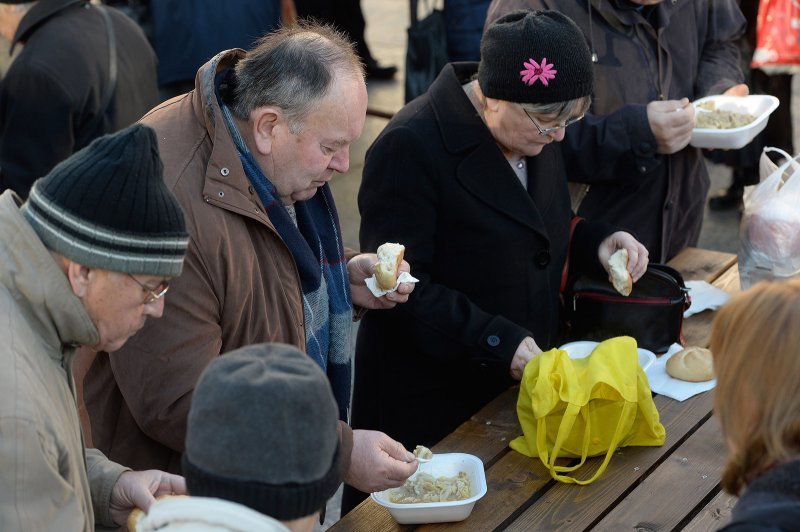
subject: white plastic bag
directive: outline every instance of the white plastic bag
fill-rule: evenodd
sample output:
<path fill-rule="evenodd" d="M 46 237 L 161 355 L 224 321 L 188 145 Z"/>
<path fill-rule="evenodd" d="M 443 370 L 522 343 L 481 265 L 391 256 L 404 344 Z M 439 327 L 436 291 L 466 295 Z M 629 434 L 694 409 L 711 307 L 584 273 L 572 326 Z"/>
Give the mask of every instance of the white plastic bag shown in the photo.
<path fill-rule="evenodd" d="M 783 280 L 800 275 L 800 168 L 799 155 L 794 158 L 782 150 L 775 148 L 764 148 L 760 161 L 761 183 L 744 189 L 744 211 L 740 228 L 740 244 L 738 256 L 741 288 L 745 289 L 762 280 Z M 767 155 L 770 150 L 785 156 L 785 162 L 778 167 Z"/>

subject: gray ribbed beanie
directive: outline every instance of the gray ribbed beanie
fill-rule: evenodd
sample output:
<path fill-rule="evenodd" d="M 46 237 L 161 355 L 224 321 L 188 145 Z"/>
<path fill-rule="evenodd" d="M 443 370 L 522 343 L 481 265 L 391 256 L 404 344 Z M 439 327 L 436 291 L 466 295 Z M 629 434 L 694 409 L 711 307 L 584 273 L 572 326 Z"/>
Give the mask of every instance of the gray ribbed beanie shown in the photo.
<path fill-rule="evenodd" d="M 338 408 L 326 376 L 313 360 L 293 346 L 272 343 L 247 346 L 218 357 L 205 370 L 195 389 L 189 414 L 183 468 L 190 495 L 216 497 L 240 503 L 279 520 L 290 520 L 310 515 L 322 508 L 341 483 L 338 426 Z"/>
<path fill-rule="evenodd" d="M 509 13 L 492 23 L 486 30 L 481 41 L 481 59 L 478 71 L 478 82 L 484 95 L 491 98 L 520 103 L 549 103 L 564 102 L 590 95 L 593 89 L 593 68 L 590 51 L 583 32 L 571 19 L 556 11 L 529 11 L 522 10 Z"/>
<path fill-rule="evenodd" d="M 180 275 L 188 243 L 188 237 L 181 207 L 163 181 L 163 165 L 159 156 L 156 136 L 151 128 L 137 124 L 113 134 L 101 137 L 59 164 L 49 174 L 35 182 L 22 211 L 46 247 L 80 264 L 125 273 L 172 277 Z"/>

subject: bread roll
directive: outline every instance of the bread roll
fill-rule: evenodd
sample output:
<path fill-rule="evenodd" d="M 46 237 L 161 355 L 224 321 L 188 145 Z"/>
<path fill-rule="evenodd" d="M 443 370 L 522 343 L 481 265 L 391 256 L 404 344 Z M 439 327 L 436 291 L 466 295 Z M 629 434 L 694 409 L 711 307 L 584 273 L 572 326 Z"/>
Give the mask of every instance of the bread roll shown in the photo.
<path fill-rule="evenodd" d="M 378 262 L 375 267 L 375 275 L 378 287 L 384 290 L 390 290 L 394 289 L 397 282 L 398 272 L 403 259 L 405 247 L 403 245 L 395 243 L 386 243 L 377 248 Z"/>
<path fill-rule="evenodd" d="M 615 289 L 623 296 L 629 296 L 632 290 L 632 279 L 627 269 L 628 259 L 628 253 L 626 249 L 619 249 L 609 257 L 609 265 L 611 281 Z"/>
<path fill-rule="evenodd" d="M 710 350 L 700 347 L 691 346 L 685 348 L 674 355 L 666 362 L 666 370 L 668 374 L 674 378 L 690 382 L 702 382 L 710 380 L 714 378 L 713 364 L 712 354 Z"/>

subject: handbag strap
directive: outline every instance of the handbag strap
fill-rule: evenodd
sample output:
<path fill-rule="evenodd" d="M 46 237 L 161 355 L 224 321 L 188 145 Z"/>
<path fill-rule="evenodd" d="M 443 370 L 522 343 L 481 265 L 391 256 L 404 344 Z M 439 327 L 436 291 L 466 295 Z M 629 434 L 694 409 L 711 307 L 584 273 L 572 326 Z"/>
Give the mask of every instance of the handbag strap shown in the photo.
<path fill-rule="evenodd" d="M 603 461 L 593 476 L 588 479 L 581 480 L 559 473 L 573 472 L 584 464 L 588 456 L 588 450 L 591 433 L 591 415 L 586 416 L 585 429 L 581 459 L 578 464 L 571 466 L 557 466 L 555 462 L 563 444 L 571 432 L 575 421 L 580 414 L 580 406 L 570 403 L 565 410 L 552 451 L 548 457 L 546 442 L 546 423 L 543 416 L 538 420 L 537 439 L 537 446 L 540 459 L 550 472 L 553 479 L 563 482 L 584 485 L 590 484 L 599 478 L 606 469 L 623 436 L 626 420 L 629 416 L 630 410 L 635 408 L 638 404 L 625 401 L 615 431 Z M 587 408 L 593 408 L 591 401 L 587 404 Z"/>
<path fill-rule="evenodd" d="M 98 111 L 91 123 L 90 131 L 94 130 L 105 117 L 116 89 L 117 81 L 118 62 L 117 57 L 117 43 L 115 31 L 109 14 L 107 10 L 103 5 L 97 4 L 96 7 L 102 16 L 104 25 L 106 30 L 109 53 L 108 76 L 108 86 Z"/>
<path fill-rule="evenodd" d="M 584 219 L 578 216 L 574 216 L 571 220 L 570 223 L 567 254 L 562 271 L 560 287 L 560 292 L 564 293 L 567 287 L 567 283 L 569 274 L 569 259 L 572 246 L 573 234 L 578 223 Z"/>

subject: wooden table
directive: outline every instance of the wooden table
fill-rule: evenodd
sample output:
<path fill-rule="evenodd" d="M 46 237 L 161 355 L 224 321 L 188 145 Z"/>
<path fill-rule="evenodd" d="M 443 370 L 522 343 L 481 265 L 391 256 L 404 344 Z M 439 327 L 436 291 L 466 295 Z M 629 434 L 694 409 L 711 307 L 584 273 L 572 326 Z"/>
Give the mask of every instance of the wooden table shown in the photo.
<path fill-rule="evenodd" d="M 542 530 L 606 530 L 613 531 L 687 530 L 698 531 L 715 530 L 727 521 L 736 499 L 720 491 L 719 480 L 727 453 L 718 425 L 711 415 L 713 392 L 706 392 L 681 402 L 662 396 L 653 397 L 668 437 L 663 447 L 628 447 L 616 452 L 604 474 L 588 487 L 554 482 L 538 459 L 528 458 L 509 449 L 508 442 L 522 433 L 515 411 L 518 390 L 516 386 L 498 397 L 435 446 L 434 452 L 463 452 L 479 456 L 484 462 L 488 487 L 487 495 L 477 502 L 469 519 L 458 523 L 417 526 L 399 526 L 385 509 L 369 498 L 338 522 L 331 531 L 434 530 L 508 530 L 519 531 Z M 736 255 L 690 248 L 682 252 L 669 263 L 690 280 L 704 280 L 729 292 L 739 291 Z M 707 311 L 688 318 L 683 325 L 687 345 L 708 345 L 713 312 Z M 582 471 L 581 476 L 588 476 L 601 460 L 594 458 Z"/>

